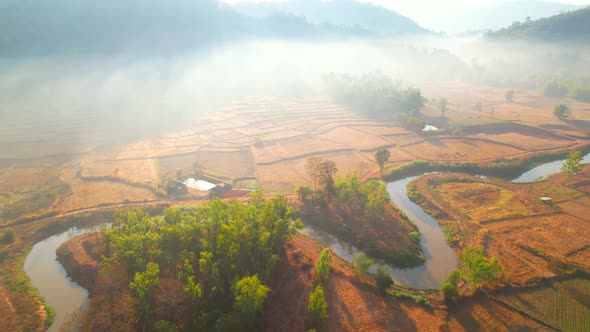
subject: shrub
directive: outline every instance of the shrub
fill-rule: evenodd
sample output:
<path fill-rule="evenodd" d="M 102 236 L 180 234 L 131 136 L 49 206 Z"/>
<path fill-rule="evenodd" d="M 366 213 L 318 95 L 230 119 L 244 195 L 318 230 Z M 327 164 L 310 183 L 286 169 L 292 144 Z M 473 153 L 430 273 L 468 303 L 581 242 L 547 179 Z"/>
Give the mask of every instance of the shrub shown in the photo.
<path fill-rule="evenodd" d="M 356 255 L 355 255 L 353 259 L 352 265 L 353 267 L 353 271 L 356 276 L 359 276 L 365 274 L 373 263 L 373 260 L 369 259 L 367 259 L 366 255 L 364 253 L 360 253 Z"/>
<path fill-rule="evenodd" d="M 390 275 L 383 266 L 379 266 L 377 269 L 375 277 L 375 284 L 376 286 L 380 292 L 384 293 L 394 284 L 393 280 Z"/>
<path fill-rule="evenodd" d="M 8 230 L 4 231 L 2 238 L 2 243 L 7 244 L 13 244 L 16 238 L 16 234 L 14 230 L 12 229 L 6 229 Z"/>
<path fill-rule="evenodd" d="M 331 254 L 329 249 L 325 248 L 320 255 L 315 267 L 316 277 L 319 282 L 324 283 L 328 281 L 330 268 L 330 264 L 332 260 Z"/>
<path fill-rule="evenodd" d="M 307 309 L 309 317 L 314 324 L 318 325 L 322 323 L 324 319 L 328 318 L 328 306 L 324 295 L 324 291 L 321 285 L 318 285 L 310 295 L 309 301 Z"/>

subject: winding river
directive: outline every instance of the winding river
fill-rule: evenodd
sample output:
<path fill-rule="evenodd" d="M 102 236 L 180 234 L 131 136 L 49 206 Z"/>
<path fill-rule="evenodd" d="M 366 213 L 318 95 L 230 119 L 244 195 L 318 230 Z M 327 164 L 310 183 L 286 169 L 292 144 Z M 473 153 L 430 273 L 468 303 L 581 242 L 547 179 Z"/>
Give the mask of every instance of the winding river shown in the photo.
<path fill-rule="evenodd" d="M 442 230 L 438 222 L 431 217 L 407 197 L 406 185 L 417 177 L 410 177 L 387 184 L 387 188 L 392 200 L 417 226 L 421 234 L 420 242 L 425 258 L 425 264 L 414 268 L 400 269 L 385 265 L 396 282 L 415 288 L 438 288 L 449 272 L 457 269 L 457 258 L 453 250 L 446 244 Z M 99 227 L 85 229 L 79 229 L 73 228 L 39 242 L 35 245 L 25 260 L 24 269 L 31 281 L 55 312 L 54 322 L 48 331 L 59 331 L 60 327 L 66 322 L 68 315 L 72 314 L 84 307 L 88 300 L 88 291 L 70 280 L 61 264 L 56 259 L 56 249 L 62 244 L 75 236 L 94 231 Z M 301 232 L 328 246 L 339 256 L 350 262 L 356 253 L 360 252 L 356 247 L 349 243 L 342 241 L 327 233 L 307 226 Z M 548 163 L 536 167 L 516 178 L 512 182 L 532 182 L 552 174 L 560 172 L 562 160 Z M 583 157 L 583 163 L 590 163 L 590 153 Z M 371 271 L 375 271 L 375 264 Z"/>

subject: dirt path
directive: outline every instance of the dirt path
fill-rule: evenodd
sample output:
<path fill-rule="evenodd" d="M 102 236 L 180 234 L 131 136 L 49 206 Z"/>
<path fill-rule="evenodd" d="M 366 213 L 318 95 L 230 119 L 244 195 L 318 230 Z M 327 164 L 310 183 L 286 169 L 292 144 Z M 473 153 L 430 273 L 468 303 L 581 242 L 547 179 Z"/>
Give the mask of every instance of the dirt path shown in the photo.
<path fill-rule="evenodd" d="M 157 201 L 139 202 L 119 203 L 100 206 L 74 210 L 62 213 L 54 216 L 37 219 L 29 221 L 22 223 L 4 226 L 0 227 L 0 231 L 10 228 L 42 222 L 49 221 L 80 214 L 106 211 L 118 208 L 139 207 L 153 206 L 160 205 L 171 205 L 176 203 L 180 203 L 182 201 L 160 200 L 155 200 Z M 194 201 L 186 201 L 186 203 L 190 203 Z"/>

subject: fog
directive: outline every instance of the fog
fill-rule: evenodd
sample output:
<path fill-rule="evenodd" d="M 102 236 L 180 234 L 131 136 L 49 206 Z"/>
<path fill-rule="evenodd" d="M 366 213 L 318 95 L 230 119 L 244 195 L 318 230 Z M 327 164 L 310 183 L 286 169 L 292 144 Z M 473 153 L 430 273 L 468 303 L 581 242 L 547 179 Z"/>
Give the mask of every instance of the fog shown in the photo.
<path fill-rule="evenodd" d="M 428 35 L 424 36 L 329 38 L 238 38 L 204 45 L 183 43 L 183 48 L 135 52 L 117 51 L 70 53 L 51 52 L 46 55 L 2 55 L 0 59 L 0 159 L 18 158 L 14 151 L 24 151 L 27 142 L 44 142 L 60 148 L 38 152 L 47 155 L 89 151 L 100 146 L 119 144 L 138 138 L 158 138 L 163 132 L 183 129 L 198 121 L 204 113 L 215 111 L 222 105 L 245 97 L 266 96 L 300 97 L 326 95 L 322 77 L 330 72 L 356 74 L 380 71 L 407 86 L 420 88 L 420 84 L 459 80 L 484 84 L 496 84 L 509 88 L 534 86 L 528 78 L 536 74 L 556 74 L 577 77 L 589 67 L 589 53 L 587 46 L 555 45 L 527 42 L 488 42 L 484 37 L 456 38 Z M 26 158 L 34 157 L 37 152 L 23 153 Z"/>

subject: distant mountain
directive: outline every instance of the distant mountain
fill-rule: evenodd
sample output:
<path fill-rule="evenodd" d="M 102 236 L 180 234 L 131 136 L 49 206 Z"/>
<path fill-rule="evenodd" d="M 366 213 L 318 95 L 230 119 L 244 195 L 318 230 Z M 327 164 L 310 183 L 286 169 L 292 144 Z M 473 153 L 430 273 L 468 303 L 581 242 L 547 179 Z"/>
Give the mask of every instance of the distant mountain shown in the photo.
<path fill-rule="evenodd" d="M 314 0 L 288 0 L 283 2 L 273 3 L 245 3 L 233 5 L 237 11 L 248 16 L 263 17 L 280 13 L 288 13 L 303 17 L 312 23 L 319 24 L 326 24 L 339 27 L 350 28 L 358 28 L 383 35 L 420 34 L 429 32 L 410 19 L 395 12 L 380 6 L 355 0 L 340 0 L 336 1 Z"/>
<path fill-rule="evenodd" d="M 585 42 L 590 42 L 590 6 L 585 8 L 537 20 L 528 20 L 524 22 L 516 22 L 508 27 L 486 34 L 486 37 L 490 39 L 528 39 L 552 42 L 562 42 L 566 41 Z"/>
<path fill-rule="evenodd" d="M 440 27 L 440 29 L 450 33 L 458 33 L 468 31 L 485 31 L 498 29 L 509 25 L 516 21 L 525 21 L 528 16 L 532 20 L 553 16 L 563 12 L 582 8 L 582 6 L 577 6 L 568 4 L 540 1 L 542 0 L 516 0 L 485 5 L 475 9 L 459 13 L 457 15 L 442 18 L 438 21 L 433 22 L 432 25 Z"/>
<path fill-rule="evenodd" d="M 293 38 L 317 38 L 365 35 L 367 32 L 359 28 L 342 28 L 330 25 L 316 25 L 309 22 L 304 18 L 288 13 L 280 13 L 259 18 L 244 16 L 226 5 L 222 5 L 215 0 L 106 0 L 102 1 L 90 0 L 39 0 L 33 1 L 11 0 L 0 0 L 0 56 L 32 56 L 56 54 L 98 54 L 118 52 L 130 52 L 147 54 L 170 53 L 185 50 L 191 50 L 208 44 L 252 37 Z"/>

